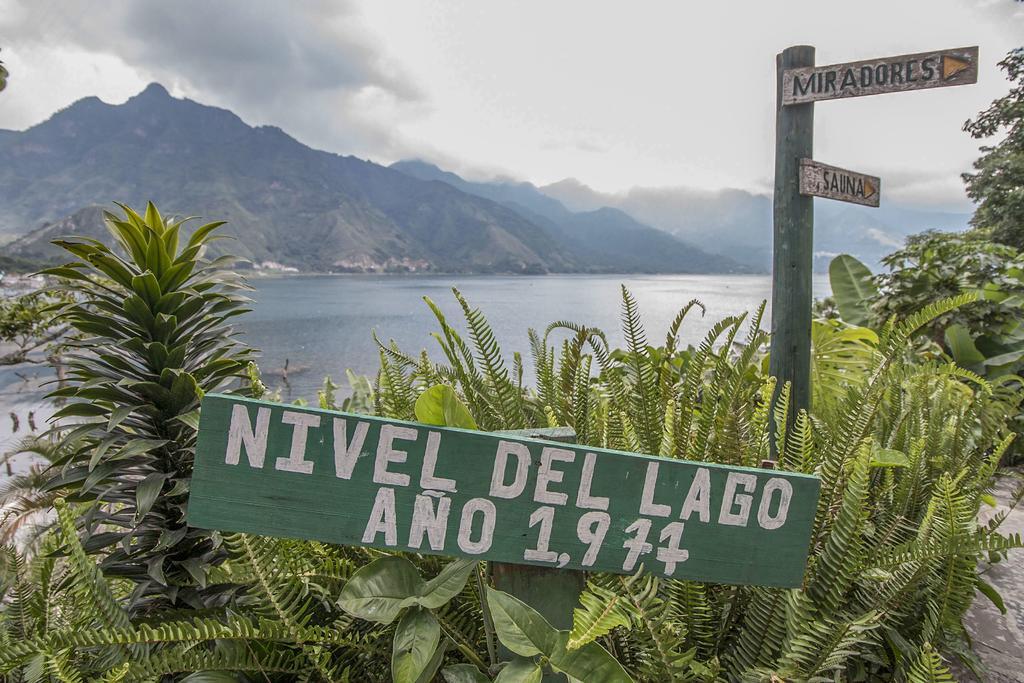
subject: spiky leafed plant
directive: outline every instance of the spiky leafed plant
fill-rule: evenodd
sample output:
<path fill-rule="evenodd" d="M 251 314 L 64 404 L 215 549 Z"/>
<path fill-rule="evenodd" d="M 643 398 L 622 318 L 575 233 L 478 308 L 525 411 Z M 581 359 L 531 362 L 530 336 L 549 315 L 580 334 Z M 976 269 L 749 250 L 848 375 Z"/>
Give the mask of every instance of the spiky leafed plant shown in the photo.
<path fill-rule="evenodd" d="M 169 220 L 150 203 L 143 216 L 122 205 L 123 215 L 104 214 L 115 247 L 85 237 L 55 242 L 78 260 L 44 271 L 74 298 L 55 313 L 76 332 L 63 359 L 67 370 L 66 386 L 50 395 L 68 401 L 54 416 L 61 445 L 47 489 L 65 494 L 73 501 L 95 503 L 79 521 L 85 548 L 101 554 L 104 573 L 132 581 L 131 610 L 142 612 L 181 606 L 198 608 L 222 602 L 226 591 L 206 585 L 208 568 L 225 555 L 218 534 L 188 527 L 184 520 L 192 468 L 199 401 L 203 393 L 222 388 L 244 374 L 250 351 L 234 340 L 230 319 L 245 310 L 244 283 L 229 267 L 234 259 L 205 260 L 204 251 L 222 222 L 207 223 L 188 232 L 186 220 Z"/>

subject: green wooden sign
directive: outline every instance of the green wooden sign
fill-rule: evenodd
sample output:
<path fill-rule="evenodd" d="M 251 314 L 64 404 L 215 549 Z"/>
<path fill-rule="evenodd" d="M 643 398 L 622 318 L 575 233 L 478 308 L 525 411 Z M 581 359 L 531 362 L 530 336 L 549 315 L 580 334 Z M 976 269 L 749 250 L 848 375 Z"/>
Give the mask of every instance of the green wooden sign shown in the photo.
<path fill-rule="evenodd" d="M 264 402 L 222 395 L 204 397 L 188 515 L 189 524 L 197 527 L 560 568 L 633 573 L 640 568 L 664 576 L 721 583 L 795 587 L 802 581 L 820 481 L 808 475 L 678 460 Z"/>

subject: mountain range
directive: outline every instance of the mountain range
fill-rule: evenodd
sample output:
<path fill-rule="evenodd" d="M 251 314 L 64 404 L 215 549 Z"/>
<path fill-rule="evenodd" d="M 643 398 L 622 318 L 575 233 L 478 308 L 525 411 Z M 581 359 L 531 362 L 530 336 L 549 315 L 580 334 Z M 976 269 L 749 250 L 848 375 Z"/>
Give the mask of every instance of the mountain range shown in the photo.
<path fill-rule="evenodd" d="M 718 253 L 724 253 L 752 268 L 767 270 L 771 267 L 772 215 L 772 197 L 737 189 L 707 191 L 684 188 L 634 188 L 622 194 L 599 193 L 572 178 L 539 188 L 546 196 L 556 198 L 571 211 L 586 211 L 606 206 L 619 208 L 638 220 Z M 906 207 L 886 201 L 884 195 L 882 208 L 871 208 L 827 200 L 815 200 L 814 248 L 816 271 L 825 272 L 831 259 L 840 252 L 852 254 L 876 270 L 881 257 L 902 246 L 907 236 L 927 230 L 958 231 L 968 229 L 970 213 L 929 211 Z"/>
<path fill-rule="evenodd" d="M 542 213 L 443 182 L 352 157 L 310 149 L 273 126 L 251 127 L 231 112 L 170 96 L 162 86 L 153 84 L 121 105 L 109 105 L 96 98 L 83 99 L 24 132 L 0 131 L 0 232 L 25 233 L 3 248 L 8 259 L 47 261 L 61 257 L 48 241 L 69 231 L 104 239 L 100 209 L 115 200 L 137 207 L 152 199 L 163 211 L 229 221 L 226 232 L 236 239 L 221 246 L 259 265 L 313 271 L 414 271 L 534 273 L 559 272 L 751 272 L 751 268 L 705 252 L 663 232 L 640 224 L 614 208 L 572 213 L 553 199 Z"/>
<path fill-rule="evenodd" d="M 274 126 L 250 126 L 230 111 L 171 96 L 161 85 L 153 84 L 119 106 L 91 97 L 79 101 L 26 131 L 0 130 L 0 244 L 8 234 L 0 256 L 0 267 L 25 267 L 62 258 L 50 240 L 70 233 L 105 239 L 101 207 L 111 208 L 114 200 L 138 207 L 151 199 L 165 212 L 229 221 L 224 231 L 235 239 L 218 247 L 246 258 L 258 267 L 334 272 L 426 271 L 430 272 L 529 273 L 561 272 L 722 273 L 768 272 L 771 252 L 771 198 L 739 189 L 710 192 L 684 188 L 637 188 L 618 194 L 600 193 L 571 178 L 544 187 L 510 180 L 471 181 L 421 160 L 400 161 L 389 166 L 309 148 Z M 926 229 L 960 230 L 966 227 L 969 214 L 926 212 L 889 205 L 877 210 L 818 200 L 815 230 L 816 266 L 823 270 L 834 253 L 851 253 L 875 268 L 880 257 L 901 245 L 906 235 Z"/>

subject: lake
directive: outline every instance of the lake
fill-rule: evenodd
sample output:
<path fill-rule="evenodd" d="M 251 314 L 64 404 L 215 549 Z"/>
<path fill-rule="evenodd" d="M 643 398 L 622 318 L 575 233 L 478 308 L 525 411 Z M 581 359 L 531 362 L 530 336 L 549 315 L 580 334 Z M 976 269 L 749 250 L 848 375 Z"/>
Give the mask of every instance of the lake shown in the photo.
<path fill-rule="evenodd" d="M 541 331 L 552 321 L 569 320 L 604 329 L 613 345 L 623 344 L 619 318 L 621 301 L 620 284 L 625 284 L 638 301 L 651 343 L 662 345 L 667 326 L 684 303 L 695 297 L 705 304 L 708 313 L 692 312 L 681 329 L 681 342 L 697 344 L 715 322 L 727 316 L 755 310 L 762 300 L 770 298 L 769 276 L 686 275 L 670 276 L 595 275 L 501 276 L 445 276 L 346 275 L 253 278 L 253 310 L 237 319 L 242 340 L 260 350 L 259 362 L 267 386 L 281 389 L 282 399 L 314 398 L 326 374 L 342 385 L 339 395 L 346 395 L 345 369 L 361 374 L 374 374 L 380 362 L 371 329 L 383 340 L 395 339 L 403 350 L 416 354 L 425 347 L 437 361 L 441 351 L 430 333 L 438 329 L 436 321 L 421 297 L 428 296 L 440 306 L 454 327 L 465 329 L 461 310 L 450 289 L 456 285 L 473 306 L 483 309 L 510 365 L 513 351 L 523 353 L 528 381 L 532 378 L 527 332 L 531 326 Z M 46 365 L 0 366 L 0 453 L 9 449 L 29 431 L 30 422 L 43 429 L 51 410 L 43 397 L 52 373 Z M 830 294 L 827 276 L 814 276 L 814 294 L 820 298 Z M 279 369 L 289 361 L 289 386 L 283 386 Z M 23 469 L 28 461 L 21 457 L 14 462 L 15 470 Z"/>
<path fill-rule="evenodd" d="M 262 278 L 254 281 L 254 311 L 239 318 L 242 339 L 261 351 L 260 365 L 268 386 L 281 386 L 280 376 L 271 374 L 289 361 L 290 393 L 285 387 L 282 397 L 314 397 L 325 375 L 343 380 L 346 367 L 359 374 L 372 374 L 380 364 L 371 329 L 384 341 L 394 339 L 403 350 L 415 354 L 425 348 L 439 361 L 440 348 L 430 333 L 439 329 L 435 318 L 421 298 L 427 295 L 441 307 L 451 325 L 465 329 L 461 310 L 450 289 L 457 286 L 472 306 L 482 308 L 509 363 L 514 350 L 529 360 L 527 330 L 532 327 L 541 331 L 554 320 L 569 320 L 605 329 L 613 346 L 623 342 L 619 319 L 621 299 L 619 284 L 624 284 L 638 301 L 651 342 L 661 345 L 668 325 L 684 303 L 696 297 L 708 308 L 704 317 L 693 311 L 681 329 L 681 342 L 697 344 L 715 322 L 724 317 L 755 310 L 762 300 L 770 298 L 770 276 L 690 275 L 638 276 L 633 275 L 461 276 L 350 276 Z M 814 278 L 814 294 L 819 298 L 830 294 L 827 275 Z"/>

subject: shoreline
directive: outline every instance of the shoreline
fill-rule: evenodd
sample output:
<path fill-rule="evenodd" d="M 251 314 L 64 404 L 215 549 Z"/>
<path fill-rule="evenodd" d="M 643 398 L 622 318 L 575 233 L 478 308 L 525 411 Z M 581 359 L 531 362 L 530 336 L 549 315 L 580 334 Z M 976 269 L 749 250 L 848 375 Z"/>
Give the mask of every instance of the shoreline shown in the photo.
<path fill-rule="evenodd" d="M 277 272 L 260 269 L 242 269 L 235 271 L 248 279 L 277 279 L 301 277 L 367 277 L 412 278 L 438 277 L 511 278 L 581 277 L 624 277 L 628 278 L 649 277 L 712 277 L 716 276 L 735 277 L 769 277 L 771 272 L 717 272 L 711 273 L 691 272 L 685 273 L 663 272 L 553 272 L 542 273 L 504 272 L 429 271 L 405 272 L 340 272 L 318 271 Z M 828 275 L 826 271 L 813 275 Z"/>

